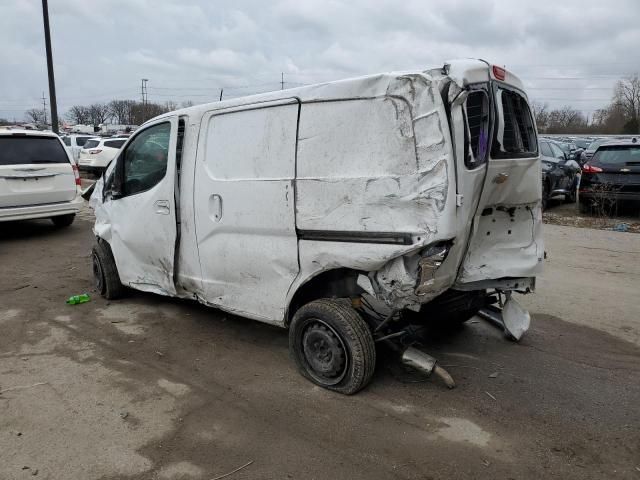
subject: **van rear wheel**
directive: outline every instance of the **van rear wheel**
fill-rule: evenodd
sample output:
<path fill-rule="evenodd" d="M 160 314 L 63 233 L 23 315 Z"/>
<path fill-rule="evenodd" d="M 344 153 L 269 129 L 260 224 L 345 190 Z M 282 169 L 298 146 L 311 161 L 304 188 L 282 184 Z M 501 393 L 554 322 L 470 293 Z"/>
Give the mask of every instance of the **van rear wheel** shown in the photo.
<path fill-rule="evenodd" d="M 290 351 L 300 372 L 315 384 L 334 391 L 348 395 L 356 393 L 367 385 L 371 379 L 375 368 L 376 356 L 375 346 L 372 334 L 367 324 L 349 303 L 340 300 L 320 299 L 309 303 L 297 311 L 290 326 L 289 335 Z"/>
<path fill-rule="evenodd" d="M 98 292 L 105 298 L 110 300 L 120 298 L 124 293 L 125 287 L 121 284 L 114 258 L 108 245 L 103 241 L 98 241 L 94 246 L 92 250 L 92 267 L 94 279 L 94 284 Z"/>

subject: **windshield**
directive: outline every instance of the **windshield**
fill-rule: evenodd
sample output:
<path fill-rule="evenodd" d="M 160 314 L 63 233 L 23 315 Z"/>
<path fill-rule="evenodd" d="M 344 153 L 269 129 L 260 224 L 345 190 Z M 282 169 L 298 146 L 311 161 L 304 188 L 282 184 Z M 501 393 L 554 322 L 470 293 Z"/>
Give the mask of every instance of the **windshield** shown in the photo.
<path fill-rule="evenodd" d="M 597 150 L 592 158 L 591 163 L 596 163 L 602 165 L 626 165 L 631 164 L 636 165 L 640 165 L 640 146 L 634 146 L 605 146 Z"/>
<path fill-rule="evenodd" d="M 79 146 L 83 146 L 91 137 L 76 137 L 76 144 Z"/>
<path fill-rule="evenodd" d="M 496 88 L 496 102 L 498 121 L 491 154 L 493 158 L 524 158 L 537 156 L 537 141 L 533 118 L 526 100 L 523 96 L 516 92 L 502 88 Z"/>
<path fill-rule="evenodd" d="M 86 140 L 83 146 L 83 149 L 89 149 L 94 148 L 98 146 L 100 142 L 99 140 Z"/>
<path fill-rule="evenodd" d="M 53 137 L 19 136 L 0 136 L 0 165 L 18 165 L 31 164 L 54 163 L 69 163 L 69 159 L 63 146 L 59 140 Z"/>

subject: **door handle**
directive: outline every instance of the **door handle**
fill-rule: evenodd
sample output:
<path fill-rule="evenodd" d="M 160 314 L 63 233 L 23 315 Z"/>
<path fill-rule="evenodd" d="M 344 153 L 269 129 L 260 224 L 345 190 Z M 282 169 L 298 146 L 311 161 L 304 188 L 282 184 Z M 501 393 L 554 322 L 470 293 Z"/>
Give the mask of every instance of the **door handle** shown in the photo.
<path fill-rule="evenodd" d="M 215 222 L 220 222 L 223 212 L 222 202 L 222 198 L 219 194 L 214 194 L 210 196 L 209 203 L 209 214 L 211 219 Z"/>
<path fill-rule="evenodd" d="M 168 200 L 157 200 L 154 204 L 155 209 L 155 213 L 165 215 L 169 215 L 170 213 L 170 204 Z"/>

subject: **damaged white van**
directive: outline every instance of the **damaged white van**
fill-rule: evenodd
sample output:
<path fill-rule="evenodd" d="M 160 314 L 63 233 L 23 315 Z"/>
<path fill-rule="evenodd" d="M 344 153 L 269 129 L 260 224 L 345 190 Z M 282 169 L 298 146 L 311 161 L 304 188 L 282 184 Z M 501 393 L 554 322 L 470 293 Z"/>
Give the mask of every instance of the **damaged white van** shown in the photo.
<path fill-rule="evenodd" d="M 531 292 L 544 255 L 541 234 L 541 177 L 535 126 L 521 81 L 508 71 L 479 60 L 459 60 L 431 70 L 374 75 L 190 107 L 155 118 L 136 130 L 96 186 L 90 202 L 96 214 L 93 268 L 97 290 L 108 299 L 118 297 L 125 287 L 171 296 L 187 298 L 243 316 L 288 328 L 292 356 L 303 375 L 318 385 L 351 395 L 369 382 L 376 363 L 376 343 L 385 342 L 398 347 L 406 363 L 431 372 L 436 361 L 414 348 L 413 327 L 436 317 L 451 322 L 463 322 L 488 305 L 499 304 L 494 311 L 520 335 L 528 327 L 528 314 L 516 305 L 510 294 Z"/>

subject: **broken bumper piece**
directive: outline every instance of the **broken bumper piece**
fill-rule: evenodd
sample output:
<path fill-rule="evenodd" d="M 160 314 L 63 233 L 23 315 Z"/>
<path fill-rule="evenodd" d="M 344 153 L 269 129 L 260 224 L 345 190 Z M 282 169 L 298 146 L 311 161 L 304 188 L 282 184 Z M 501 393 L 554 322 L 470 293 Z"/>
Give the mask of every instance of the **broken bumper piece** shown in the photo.
<path fill-rule="evenodd" d="M 503 330 L 506 336 L 513 341 L 519 341 L 529 328 L 530 324 L 530 313 L 525 309 L 512 297 L 511 292 L 506 293 L 507 299 L 502 309 L 492 306 L 486 307 L 479 311 L 478 315 L 487 320 L 495 326 Z"/>

